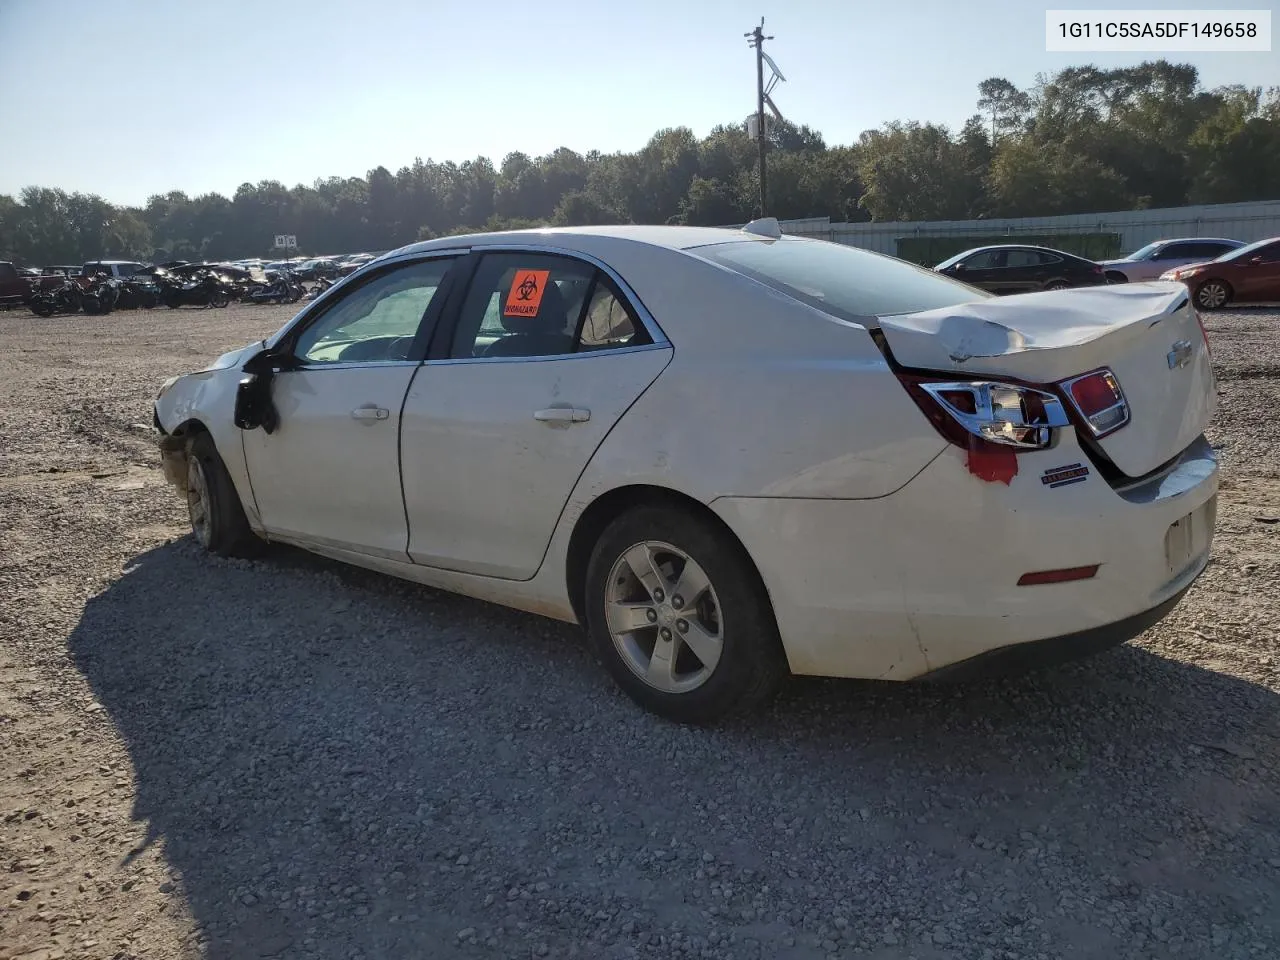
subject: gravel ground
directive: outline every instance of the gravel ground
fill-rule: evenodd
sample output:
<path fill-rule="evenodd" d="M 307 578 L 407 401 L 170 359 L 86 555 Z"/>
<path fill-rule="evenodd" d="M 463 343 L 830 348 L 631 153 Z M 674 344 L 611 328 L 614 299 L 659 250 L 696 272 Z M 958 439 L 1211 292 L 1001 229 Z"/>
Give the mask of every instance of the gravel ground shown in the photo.
<path fill-rule="evenodd" d="M 674 727 L 641 712 L 613 688 L 571 628 L 278 549 L 256 563 L 212 560 L 193 549 L 180 500 L 162 483 L 149 433 L 150 401 L 160 380 L 277 328 L 290 308 L 238 307 L 49 319 L 0 312 L 0 779 L 0 958 L 714 957 L 719 958 L 1272 958 L 1280 956 L 1280 653 L 1280 313 L 1246 309 L 1210 317 L 1223 404 L 1213 433 L 1226 462 L 1215 561 L 1175 613 L 1138 641 L 1089 661 L 1002 683 L 936 688 L 796 679 L 763 715 L 710 731 Z"/>

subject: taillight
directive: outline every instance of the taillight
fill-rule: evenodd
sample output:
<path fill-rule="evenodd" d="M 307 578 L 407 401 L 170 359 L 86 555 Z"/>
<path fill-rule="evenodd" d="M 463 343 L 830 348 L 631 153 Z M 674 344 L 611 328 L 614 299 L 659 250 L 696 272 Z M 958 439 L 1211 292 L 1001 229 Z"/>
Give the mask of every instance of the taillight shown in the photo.
<path fill-rule="evenodd" d="M 1101 369 L 1066 381 L 1061 385 L 1078 411 L 1085 420 L 1094 438 L 1101 438 L 1119 429 L 1129 422 L 1131 412 L 1117 379 L 1109 369 Z"/>
<path fill-rule="evenodd" d="M 995 381 L 953 381 L 899 374 L 899 378 L 918 405 L 942 436 L 957 446 L 970 450 L 985 443 L 1012 450 L 1038 450 L 1052 446 L 1054 429 L 1069 426 L 1069 421 L 1061 402 L 1055 395 L 1026 386 Z"/>

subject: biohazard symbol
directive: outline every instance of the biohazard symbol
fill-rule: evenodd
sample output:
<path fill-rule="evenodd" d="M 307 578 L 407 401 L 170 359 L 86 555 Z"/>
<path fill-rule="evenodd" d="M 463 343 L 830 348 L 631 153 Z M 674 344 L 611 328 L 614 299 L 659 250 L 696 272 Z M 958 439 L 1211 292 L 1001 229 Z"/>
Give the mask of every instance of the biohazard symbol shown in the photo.
<path fill-rule="evenodd" d="M 520 269 L 515 272 L 505 303 L 503 312 L 504 316 L 515 316 L 532 317 L 536 316 L 548 281 L 550 270 L 540 270 Z"/>

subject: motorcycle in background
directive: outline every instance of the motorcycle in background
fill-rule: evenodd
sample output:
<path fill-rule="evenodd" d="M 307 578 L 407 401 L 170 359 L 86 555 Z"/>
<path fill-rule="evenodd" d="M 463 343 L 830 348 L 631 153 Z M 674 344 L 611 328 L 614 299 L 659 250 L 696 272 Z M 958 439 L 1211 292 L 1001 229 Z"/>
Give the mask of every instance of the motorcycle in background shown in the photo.
<path fill-rule="evenodd" d="M 305 292 L 304 288 L 291 271 L 282 271 L 267 275 L 267 283 L 254 285 L 247 289 L 241 298 L 243 302 L 260 303 L 294 303 L 301 299 Z"/>
<path fill-rule="evenodd" d="M 29 305 L 35 316 L 48 317 L 58 313 L 78 313 L 81 309 L 83 298 L 82 288 L 75 280 L 68 278 L 59 286 L 36 292 L 31 298 Z"/>
<path fill-rule="evenodd" d="M 163 276 L 157 275 L 157 282 L 160 292 L 160 302 L 171 309 L 187 306 L 214 307 L 224 308 L 228 306 L 231 298 L 230 287 L 211 271 L 203 271 L 186 278 L 177 278 L 170 275 Z"/>
<path fill-rule="evenodd" d="M 99 272 L 85 286 L 82 298 L 82 309 L 86 314 L 103 315 L 110 313 L 115 307 L 119 299 L 121 283 L 103 272 Z"/>
<path fill-rule="evenodd" d="M 312 287 L 307 295 L 307 299 L 314 300 L 334 285 L 334 280 L 327 276 L 320 276 Z"/>

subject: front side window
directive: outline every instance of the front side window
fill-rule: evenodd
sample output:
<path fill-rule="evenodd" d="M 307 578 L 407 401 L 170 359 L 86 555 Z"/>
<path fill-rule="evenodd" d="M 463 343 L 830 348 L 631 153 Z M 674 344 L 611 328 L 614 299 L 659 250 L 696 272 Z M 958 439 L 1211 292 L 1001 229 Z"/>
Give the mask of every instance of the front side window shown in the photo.
<path fill-rule="evenodd" d="M 341 298 L 300 334 L 294 346 L 294 356 L 309 364 L 364 362 L 390 362 L 407 360 L 426 313 L 452 263 L 452 258 L 411 263 L 393 268 L 372 278 Z"/>
<path fill-rule="evenodd" d="M 988 250 L 976 254 L 962 261 L 965 268 L 969 270 L 978 270 L 998 268 L 1004 265 L 1004 259 L 1005 251 L 999 250 Z"/>
<path fill-rule="evenodd" d="M 843 244 L 799 238 L 785 238 L 771 241 L 739 240 L 692 248 L 688 252 L 734 270 L 826 313 L 855 322 L 870 316 L 886 316 L 947 307 L 994 297 L 942 274 L 904 261 Z"/>
<path fill-rule="evenodd" d="M 483 256 L 459 312 L 450 355 L 454 358 L 512 357 L 543 357 L 646 343 L 642 329 L 612 285 L 594 265 L 557 255 L 503 252 Z"/>
<path fill-rule="evenodd" d="M 1274 243 L 1257 251 L 1255 255 L 1261 258 L 1261 263 L 1273 263 L 1280 262 L 1280 243 Z"/>

